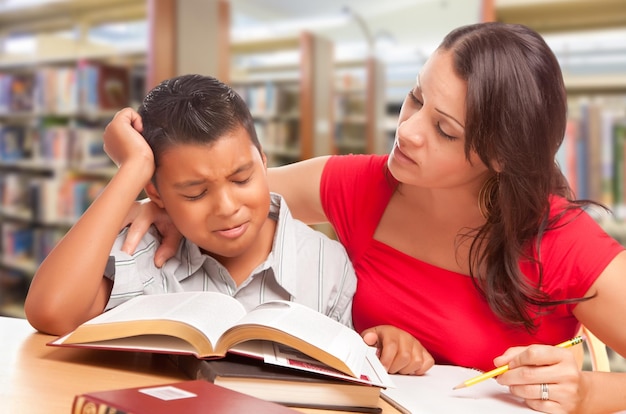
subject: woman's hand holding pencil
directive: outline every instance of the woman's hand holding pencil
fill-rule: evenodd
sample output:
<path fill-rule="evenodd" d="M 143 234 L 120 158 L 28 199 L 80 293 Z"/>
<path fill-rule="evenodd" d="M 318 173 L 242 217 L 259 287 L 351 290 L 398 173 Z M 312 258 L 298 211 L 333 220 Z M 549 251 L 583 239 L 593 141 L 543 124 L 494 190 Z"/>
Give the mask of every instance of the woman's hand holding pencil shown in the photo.
<path fill-rule="evenodd" d="M 497 376 L 505 372 L 509 369 L 509 364 L 504 365 L 467 380 L 456 386 L 452 389 L 457 389 L 467 387 Z M 556 347 L 563 348 L 567 348 L 583 342 L 582 336 L 578 336 L 569 340 L 568 340 L 556 345 Z"/>
<path fill-rule="evenodd" d="M 579 406 L 581 397 L 580 390 L 583 374 L 572 352 L 564 352 L 557 348 L 568 348 L 583 342 L 583 337 L 579 336 L 553 346 L 545 345 L 532 345 L 525 347 L 517 347 L 511 348 L 493 361 L 498 365 L 503 364 L 495 369 L 465 381 L 453 388 L 456 389 L 472 386 L 488 379 L 496 377 L 497 382 L 508 387 L 512 394 L 522 398 L 529 407 L 538 411 L 550 413 L 569 413 Z"/>

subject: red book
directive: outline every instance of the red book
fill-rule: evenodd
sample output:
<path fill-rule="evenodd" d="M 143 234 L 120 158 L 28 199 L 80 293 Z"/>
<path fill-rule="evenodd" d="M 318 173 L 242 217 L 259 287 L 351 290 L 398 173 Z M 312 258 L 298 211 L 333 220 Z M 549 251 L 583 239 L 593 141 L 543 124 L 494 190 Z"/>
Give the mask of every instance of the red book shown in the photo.
<path fill-rule="evenodd" d="M 113 414 L 193 414 L 197 413 L 208 414 L 212 413 L 231 414 L 253 413 L 258 414 L 293 414 L 298 413 L 287 407 L 224 388 L 203 380 L 194 380 L 156 386 L 132 388 L 86 393 L 75 397 L 72 408 L 72 414 L 98 414 L 102 413 Z"/>

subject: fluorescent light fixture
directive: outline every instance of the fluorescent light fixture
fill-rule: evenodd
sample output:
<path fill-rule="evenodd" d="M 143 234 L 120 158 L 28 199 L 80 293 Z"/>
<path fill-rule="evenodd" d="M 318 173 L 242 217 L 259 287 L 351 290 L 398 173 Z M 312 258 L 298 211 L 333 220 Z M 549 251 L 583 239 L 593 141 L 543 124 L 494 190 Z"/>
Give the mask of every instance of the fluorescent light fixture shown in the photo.
<path fill-rule="evenodd" d="M 40 6 L 51 3 L 56 3 L 65 1 L 67 0 L 0 0 L 0 12 L 4 12 L 18 10 L 26 8 L 30 8 L 34 6 Z"/>
<path fill-rule="evenodd" d="M 613 49 L 623 49 L 625 44 L 623 39 L 626 39 L 626 29 L 607 29 L 605 30 L 570 32 L 555 34 L 547 34 L 543 36 L 550 47 L 558 54 L 562 52 L 573 52 L 585 50 L 604 51 L 610 51 Z"/>
<path fill-rule="evenodd" d="M 4 52 L 10 54 L 32 54 L 36 52 L 37 48 L 37 42 L 35 36 L 31 35 L 23 35 L 21 36 L 14 36 L 6 38 L 4 42 L 3 49 Z"/>
<path fill-rule="evenodd" d="M 316 30 L 327 29 L 340 26 L 346 23 L 349 19 L 349 15 L 339 15 L 320 18 L 300 19 L 287 20 L 279 23 L 267 24 L 253 24 L 249 23 L 238 26 L 234 26 L 230 33 L 233 40 L 242 40 L 264 38 L 283 36 L 298 33 L 304 30 Z"/>

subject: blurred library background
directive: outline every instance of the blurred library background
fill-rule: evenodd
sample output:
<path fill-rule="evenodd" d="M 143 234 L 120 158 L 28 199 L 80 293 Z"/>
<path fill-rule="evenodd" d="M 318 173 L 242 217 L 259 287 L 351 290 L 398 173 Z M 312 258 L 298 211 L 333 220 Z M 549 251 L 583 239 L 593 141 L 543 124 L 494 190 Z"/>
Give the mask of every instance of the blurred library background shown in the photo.
<path fill-rule="evenodd" d="M 614 237 L 626 241 L 622 220 L 625 214 L 626 68 L 626 1 L 616 0 L 318 0 L 313 2 L 279 0 L 0 0 L 0 315 L 23 317 L 23 300 L 36 267 L 101 190 L 116 170 L 102 149 L 102 130 L 118 109 L 138 106 L 146 91 L 164 79 L 184 73 L 210 74 L 232 85 L 248 102 L 270 165 L 280 165 L 323 154 L 346 153 L 386 153 L 391 147 L 401 102 L 414 83 L 418 70 L 446 33 L 459 25 L 492 20 L 527 24 L 542 33 L 559 58 L 568 88 L 569 110 L 568 130 L 557 159 L 579 198 L 597 199 L 613 209 L 614 215 L 597 217 Z"/>

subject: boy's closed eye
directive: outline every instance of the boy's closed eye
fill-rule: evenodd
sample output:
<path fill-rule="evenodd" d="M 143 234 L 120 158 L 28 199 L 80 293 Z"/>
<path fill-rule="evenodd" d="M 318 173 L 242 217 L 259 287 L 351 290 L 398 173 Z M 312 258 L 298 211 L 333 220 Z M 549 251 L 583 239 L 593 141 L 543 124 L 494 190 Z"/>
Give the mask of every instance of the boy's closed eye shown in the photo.
<path fill-rule="evenodd" d="M 203 190 L 201 193 L 194 195 L 187 195 L 183 194 L 183 197 L 188 200 L 193 201 L 198 200 L 205 196 L 207 194 L 207 190 Z"/>
<path fill-rule="evenodd" d="M 247 176 L 249 177 L 233 179 L 232 182 L 238 185 L 244 185 L 250 182 L 252 178 L 252 175 Z"/>
<path fill-rule="evenodd" d="M 184 198 L 191 201 L 198 200 L 202 198 L 209 193 L 209 189 L 204 189 L 197 193 L 181 194 Z M 244 177 L 231 177 L 231 182 L 238 186 L 242 186 L 247 184 L 251 182 L 252 178 L 252 173 Z"/>

